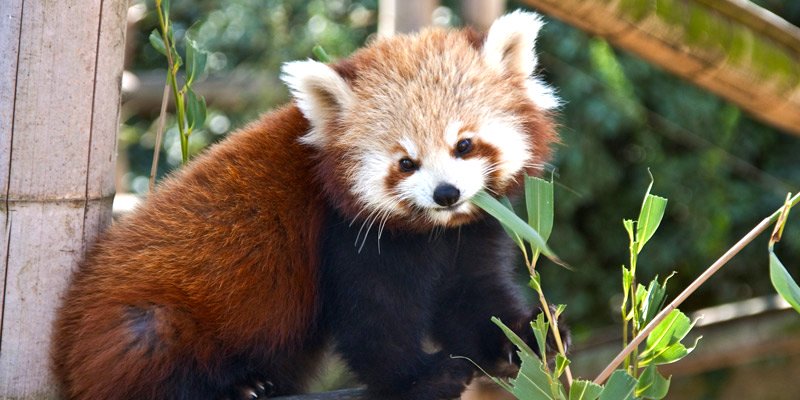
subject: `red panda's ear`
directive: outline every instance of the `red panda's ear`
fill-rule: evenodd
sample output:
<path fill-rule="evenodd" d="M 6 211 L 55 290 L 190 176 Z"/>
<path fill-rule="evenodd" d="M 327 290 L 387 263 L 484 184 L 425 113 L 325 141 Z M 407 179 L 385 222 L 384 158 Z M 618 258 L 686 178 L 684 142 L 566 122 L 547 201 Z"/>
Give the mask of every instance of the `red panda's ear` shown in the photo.
<path fill-rule="evenodd" d="M 281 78 L 288 86 L 297 105 L 307 119 L 311 122 L 312 130 L 301 138 L 301 142 L 318 147 L 324 146 L 327 142 L 326 127 L 330 122 L 336 119 L 349 110 L 354 101 L 354 96 L 349 86 L 343 78 L 331 68 L 325 64 L 309 60 L 303 61 L 290 62 L 283 65 Z"/>
<path fill-rule="evenodd" d="M 543 25 L 543 21 L 537 13 L 519 11 L 519 10 L 496 19 L 490 28 L 483 49 L 483 55 L 488 64 L 504 72 L 515 73 L 527 76 L 532 74 L 537 64 L 537 57 L 535 51 L 535 44 L 538 33 Z"/>
<path fill-rule="evenodd" d="M 558 107 L 560 102 L 551 88 L 534 76 L 532 76 L 538 63 L 535 47 L 537 36 L 544 22 L 538 14 L 519 10 L 496 19 L 490 28 L 482 49 L 483 56 L 488 65 L 504 73 L 527 77 L 528 95 L 539 107 L 546 110 Z"/>

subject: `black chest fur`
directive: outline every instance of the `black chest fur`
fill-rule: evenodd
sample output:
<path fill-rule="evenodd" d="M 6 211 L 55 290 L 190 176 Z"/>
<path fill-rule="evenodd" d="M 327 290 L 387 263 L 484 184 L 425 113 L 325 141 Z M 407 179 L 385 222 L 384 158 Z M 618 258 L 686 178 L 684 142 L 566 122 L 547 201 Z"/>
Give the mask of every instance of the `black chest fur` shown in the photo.
<path fill-rule="evenodd" d="M 375 394 L 409 392 L 403 398 L 415 399 L 438 398 L 448 386 L 443 377 L 460 382 L 459 393 L 466 375 L 471 374 L 472 368 L 466 361 L 450 359 L 450 355 L 462 355 L 487 365 L 507 355 L 499 329 L 490 322 L 491 315 L 513 322 L 531 317 L 531 307 L 522 300 L 520 286 L 513 278 L 515 250 L 511 241 L 497 222 L 487 217 L 468 225 L 428 233 L 384 232 L 379 238 L 375 228 L 366 239 L 359 223 L 354 224 L 331 211 L 326 222 L 322 243 L 321 307 L 323 329 L 332 335 L 337 348 L 349 365 Z M 431 337 L 442 349 L 436 353 L 425 353 L 422 342 Z"/>

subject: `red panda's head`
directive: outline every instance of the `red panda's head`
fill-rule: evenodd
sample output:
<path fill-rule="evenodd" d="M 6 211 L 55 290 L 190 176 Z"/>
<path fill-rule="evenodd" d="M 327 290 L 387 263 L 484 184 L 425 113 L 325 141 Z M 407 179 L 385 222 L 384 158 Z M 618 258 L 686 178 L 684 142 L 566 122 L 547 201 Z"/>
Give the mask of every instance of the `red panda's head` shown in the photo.
<path fill-rule="evenodd" d="M 518 11 L 499 18 L 485 36 L 469 31 L 426 30 L 416 35 L 403 35 L 380 39 L 346 59 L 330 66 L 314 61 L 302 61 L 285 64 L 282 77 L 292 91 L 296 104 L 311 123 L 311 130 L 300 139 L 303 143 L 316 149 L 318 154 L 317 175 L 333 205 L 347 217 L 407 229 L 424 230 L 439 226 L 456 226 L 472 220 L 479 214 L 469 200 L 482 189 L 499 196 L 518 186 L 524 173 L 536 173 L 549 158 L 550 144 L 556 140 L 551 112 L 559 103 L 551 89 L 533 75 L 537 62 L 534 44 L 542 22 L 537 14 Z"/>

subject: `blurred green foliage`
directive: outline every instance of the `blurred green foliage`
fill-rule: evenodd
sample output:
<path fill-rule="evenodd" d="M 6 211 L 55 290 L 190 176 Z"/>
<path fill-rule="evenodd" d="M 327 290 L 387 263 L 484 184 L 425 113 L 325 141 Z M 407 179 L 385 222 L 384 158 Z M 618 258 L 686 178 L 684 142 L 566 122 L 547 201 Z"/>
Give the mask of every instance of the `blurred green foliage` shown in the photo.
<path fill-rule="evenodd" d="M 538 41 L 542 72 L 565 101 L 560 117 L 562 141 L 552 162 L 556 172 L 556 221 L 550 242 L 553 249 L 577 270 L 573 272 L 543 264 L 542 283 L 552 303 L 568 303 L 567 318 L 578 337 L 594 327 L 618 323 L 621 289 L 619 285 L 619 267 L 627 261 L 627 235 L 621 223 L 624 218 L 635 218 L 641 203 L 641 194 L 649 182 L 648 167 L 655 177 L 654 193 L 671 199 L 660 229 L 644 252 L 638 271 L 643 280 L 677 271 L 667 290 L 673 296 L 749 229 L 782 204 L 786 191 L 800 191 L 800 138 L 767 127 L 729 103 L 582 32 L 550 18 Z M 287 92 L 276 80 L 281 62 L 311 57 L 312 45 L 319 43 L 334 57 L 343 57 L 363 44 L 377 27 L 377 0 L 296 1 L 226 0 L 172 0 L 177 42 L 192 23 L 199 22 L 198 41 L 209 50 L 209 77 L 222 77 L 241 71 L 261 77 L 271 77 L 272 86 L 265 87 L 262 99 L 237 109 L 218 109 L 210 99 L 207 128 L 193 133 L 191 147 L 195 152 L 270 108 L 287 101 Z M 689 310 L 772 293 L 768 275 L 765 235 L 734 259 L 682 307 Z M 125 153 L 131 167 L 122 184 L 136 191 L 144 191 L 152 153 L 152 127 L 156 115 L 124 113 L 120 151 Z M 163 59 L 147 43 L 147 36 L 156 24 L 151 5 L 130 39 L 136 44 L 130 69 L 136 72 L 163 68 Z M 800 231 L 790 222 L 778 252 L 790 273 L 800 275 Z M 763 0 L 758 2 L 796 25 L 800 22 L 800 1 Z M 180 164 L 174 132 L 166 132 L 162 172 Z M 457 3 L 443 2 L 458 15 Z M 443 11 L 452 24 L 459 19 Z M 521 7 L 511 1 L 510 8 Z"/>

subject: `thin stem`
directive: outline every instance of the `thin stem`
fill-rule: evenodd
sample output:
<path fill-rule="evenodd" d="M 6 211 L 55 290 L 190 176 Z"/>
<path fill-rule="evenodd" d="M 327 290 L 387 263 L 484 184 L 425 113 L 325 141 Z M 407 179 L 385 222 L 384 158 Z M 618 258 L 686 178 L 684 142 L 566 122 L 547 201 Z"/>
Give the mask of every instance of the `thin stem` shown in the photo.
<path fill-rule="evenodd" d="M 537 285 L 536 290 L 538 294 L 540 303 L 551 328 L 551 330 L 555 339 L 558 351 L 562 356 L 566 358 L 566 353 L 558 326 L 557 319 L 553 317 L 550 311 L 550 307 L 544 295 L 541 285 Z M 527 252 L 523 250 L 525 261 L 531 277 L 533 277 L 535 272 L 535 257 L 533 260 L 529 260 L 527 256 Z M 568 386 L 572 386 L 573 377 L 569 365 L 567 365 L 565 371 Z M 547 368 L 546 363 L 543 367 Z"/>
<path fill-rule="evenodd" d="M 627 355 L 631 353 L 669 313 L 675 309 L 692 294 L 715 273 L 748 244 L 768 227 L 777 221 L 785 207 L 792 207 L 796 205 L 800 202 L 800 192 L 769 217 L 765 218 L 708 268 L 685 289 L 668 305 L 660 312 L 653 319 L 607 366 L 598 376 L 593 382 L 601 385 L 611 374 Z"/>
<path fill-rule="evenodd" d="M 545 298 L 542 290 L 538 290 L 539 298 L 540 302 L 542 305 L 545 314 L 550 324 L 556 343 L 559 352 L 562 356 L 566 357 L 565 350 L 558 326 L 557 319 L 553 317 L 550 311 L 550 307 Z M 568 386 L 572 385 L 573 378 L 569 366 L 566 366 L 565 372 L 566 374 Z"/>
<path fill-rule="evenodd" d="M 166 83 L 164 89 L 162 99 L 161 108 L 159 116 L 159 121 L 156 133 L 156 141 L 154 147 L 154 152 L 149 183 L 149 190 L 151 193 L 154 189 L 157 174 L 158 164 L 163 135 L 166 116 L 166 111 L 170 87 L 168 83 Z"/>
<path fill-rule="evenodd" d="M 186 133 L 185 116 L 184 95 L 183 91 L 178 89 L 177 78 L 178 66 L 175 65 L 172 53 L 174 46 L 169 37 L 169 21 L 166 19 L 161 6 L 161 0 L 156 0 L 156 8 L 160 24 L 162 40 L 164 41 L 168 63 L 168 83 L 171 87 L 175 98 L 177 123 L 178 127 L 182 154 L 182 163 L 185 164 L 188 160 L 188 133 Z"/>

